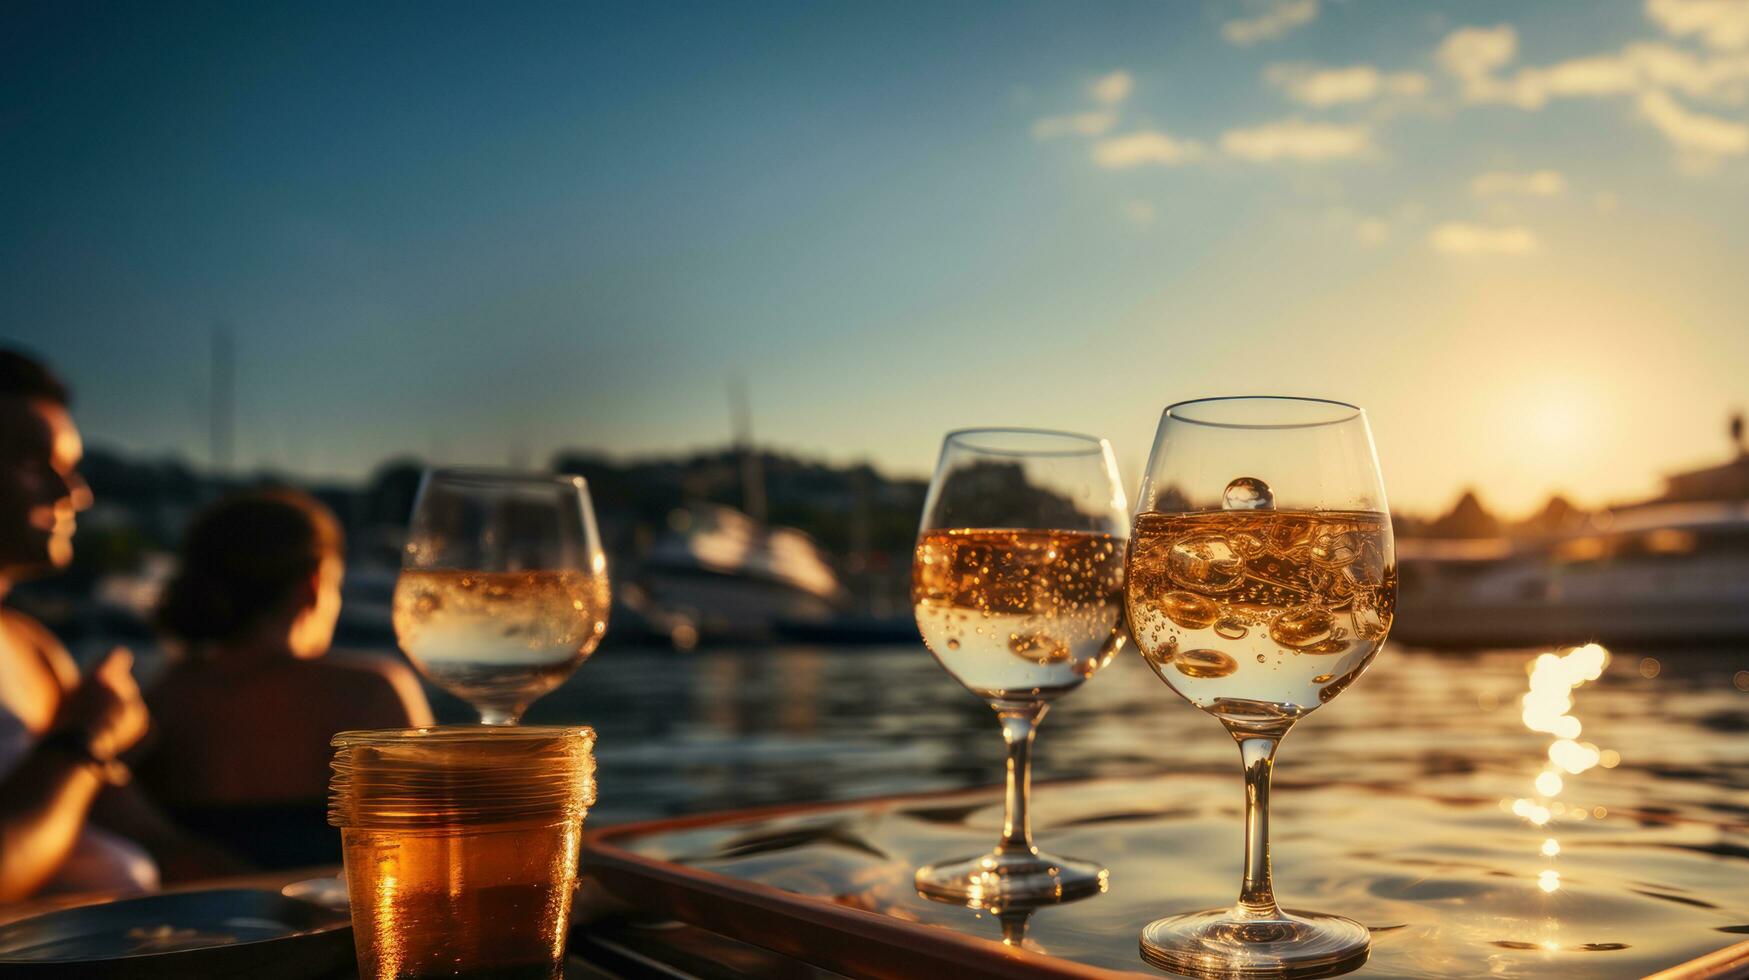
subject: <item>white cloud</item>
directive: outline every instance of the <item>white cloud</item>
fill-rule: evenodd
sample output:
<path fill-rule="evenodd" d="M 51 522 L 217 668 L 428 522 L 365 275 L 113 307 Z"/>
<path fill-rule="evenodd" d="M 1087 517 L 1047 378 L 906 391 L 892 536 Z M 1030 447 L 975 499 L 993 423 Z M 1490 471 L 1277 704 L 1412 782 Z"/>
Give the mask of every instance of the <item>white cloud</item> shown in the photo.
<path fill-rule="evenodd" d="M 1539 108 L 1551 99 L 1640 94 L 1656 89 L 1676 89 L 1692 97 L 1730 102 L 1741 101 L 1749 90 L 1749 54 L 1700 57 L 1663 43 L 1645 42 L 1625 46 L 1620 52 L 1571 59 L 1544 67 L 1523 69 L 1513 78 L 1500 81 L 1478 101 L 1504 101 L 1529 109 Z"/>
<path fill-rule="evenodd" d="M 1749 125 L 1684 107 L 1671 93 L 1714 103 L 1739 104 L 1749 99 L 1749 50 L 1697 53 L 1662 42 L 1636 42 L 1615 52 L 1576 57 L 1544 66 L 1525 67 L 1512 74 L 1498 72 L 1517 55 L 1517 35 L 1509 24 L 1488 28 L 1463 28 L 1448 34 L 1435 53 L 1436 60 L 1459 81 L 1463 100 L 1470 103 L 1502 103 L 1533 111 L 1558 98 L 1631 97 L 1640 115 L 1680 151 L 1683 170 L 1705 173 L 1725 157 L 1749 154 Z M 1749 48 L 1749 0 L 1728 0 L 1728 5 L 1716 5 L 1710 0 L 1647 0 L 1647 13 L 1674 35 L 1698 34 L 1716 49 Z"/>
<path fill-rule="evenodd" d="M 1511 104 L 1527 110 L 1539 109 L 1555 98 L 1633 95 L 1656 89 L 1674 89 L 1692 97 L 1738 103 L 1749 97 L 1749 53 L 1700 55 L 1660 42 L 1640 42 L 1627 45 L 1620 50 L 1568 59 L 1545 66 L 1525 67 L 1510 75 L 1497 73 L 1517 56 L 1516 30 L 1505 24 L 1490 28 L 1463 28 L 1449 34 L 1435 51 L 1435 59 L 1458 81 L 1465 102 Z M 1749 0 L 1739 0 L 1748 10 Z"/>
<path fill-rule="evenodd" d="M 1229 20 L 1222 25 L 1222 34 L 1228 42 L 1243 47 L 1282 37 L 1294 29 L 1310 22 L 1316 18 L 1319 8 L 1318 0 L 1279 0 L 1270 9 L 1254 18 Z"/>
<path fill-rule="evenodd" d="M 1040 118 L 1034 121 L 1031 131 L 1034 139 L 1043 141 L 1071 135 L 1091 137 L 1099 136 L 1111 130 L 1117 122 L 1116 113 L 1108 108 L 1093 111 Z"/>
<path fill-rule="evenodd" d="M 1466 256 L 1483 255 L 1527 255 L 1539 251 L 1542 245 L 1534 232 L 1521 226 L 1494 227 L 1460 222 L 1449 222 L 1438 225 L 1429 232 L 1428 245 L 1441 253 Z"/>
<path fill-rule="evenodd" d="M 1662 43 L 1649 42 L 1627 46 L 1621 56 L 1635 66 L 1644 84 L 1674 88 L 1691 97 L 1729 102 L 1741 102 L 1749 92 L 1749 54 L 1698 57 L 1684 50 Z M 1749 10 L 1749 0 L 1745 0 L 1745 8 Z"/>
<path fill-rule="evenodd" d="M 1637 68 L 1623 58 L 1606 54 L 1572 59 L 1541 68 L 1526 68 L 1499 88 L 1489 100 L 1510 101 L 1526 108 L 1540 107 L 1552 97 L 1591 97 L 1623 94 L 1633 91 L 1639 82 Z"/>
<path fill-rule="evenodd" d="M 1494 71 L 1513 60 L 1517 50 L 1517 33 L 1509 23 L 1490 28 L 1466 27 L 1454 31 L 1444 39 L 1435 51 L 1435 60 L 1450 73 L 1463 83 L 1467 97 L 1473 91 L 1486 87 Z"/>
<path fill-rule="evenodd" d="M 1365 125 L 1342 125 L 1313 122 L 1292 118 L 1248 128 L 1229 130 L 1222 135 L 1220 145 L 1227 155 L 1251 161 L 1264 162 L 1286 159 L 1317 161 L 1359 157 L 1372 153 L 1371 130 Z"/>
<path fill-rule="evenodd" d="M 1124 216 L 1129 222 L 1140 225 L 1151 224 L 1156 218 L 1156 209 L 1154 203 L 1144 200 L 1136 199 L 1125 202 L 1123 209 Z"/>
<path fill-rule="evenodd" d="M 1094 81 L 1089 87 L 1089 93 L 1096 101 L 1108 105 L 1116 105 L 1126 99 L 1133 89 L 1134 81 L 1133 76 L 1127 71 L 1121 69 L 1109 73 Z"/>
<path fill-rule="evenodd" d="M 1749 3 L 1744 0 L 1646 0 L 1645 13 L 1666 32 L 1679 38 L 1697 34 L 1709 47 L 1722 50 L 1737 50 L 1749 48 Z"/>
<path fill-rule="evenodd" d="M 1040 118 L 1034 121 L 1031 128 L 1033 138 L 1042 141 L 1068 136 L 1097 137 L 1110 132 L 1118 122 L 1117 106 L 1127 98 L 1133 89 L 1133 77 L 1127 70 L 1118 69 L 1099 77 L 1089 84 L 1087 90 L 1089 97 L 1102 105 L 1098 109 Z"/>
<path fill-rule="evenodd" d="M 1158 131 L 1142 131 L 1102 140 L 1094 146 L 1092 155 L 1096 165 L 1108 169 L 1126 169 L 1149 164 L 1176 165 L 1192 161 L 1204 155 L 1205 147 L 1197 141 L 1179 139 Z"/>
<path fill-rule="evenodd" d="M 1470 189 L 1473 195 L 1480 198 L 1504 196 L 1556 196 L 1564 193 L 1567 186 L 1566 178 L 1559 172 L 1545 169 L 1527 173 L 1493 172 L 1480 174 L 1471 180 Z"/>
<path fill-rule="evenodd" d="M 1402 96 L 1417 96 L 1425 94 L 1431 85 L 1427 76 L 1418 72 L 1396 72 L 1385 75 L 1383 81 L 1386 92 L 1391 95 Z"/>
<path fill-rule="evenodd" d="M 1640 114 L 1681 150 L 1710 157 L 1742 155 L 1749 151 L 1749 126 L 1684 108 L 1665 92 L 1651 91 L 1641 95 L 1637 103 Z"/>
<path fill-rule="evenodd" d="M 1369 248 L 1380 246 L 1393 238 L 1398 222 L 1412 220 L 1399 209 L 1396 217 L 1386 214 L 1370 215 L 1353 211 L 1347 207 L 1338 205 L 1328 209 L 1324 216 L 1326 225 L 1332 230 L 1343 235 L 1350 235 L 1356 243 Z"/>
<path fill-rule="evenodd" d="M 1269 66 L 1265 73 L 1266 80 L 1283 90 L 1287 97 L 1303 104 L 1320 108 L 1344 103 L 1370 101 L 1384 95 L 1413 96 L 1424 94 L 1430 85 L 1427 77 L 1417 72 L 1383 72 L 1371 65 L 1364 64 L 1342 67 L 1325 67 L 1297 64 L 1277 64 Z"/>

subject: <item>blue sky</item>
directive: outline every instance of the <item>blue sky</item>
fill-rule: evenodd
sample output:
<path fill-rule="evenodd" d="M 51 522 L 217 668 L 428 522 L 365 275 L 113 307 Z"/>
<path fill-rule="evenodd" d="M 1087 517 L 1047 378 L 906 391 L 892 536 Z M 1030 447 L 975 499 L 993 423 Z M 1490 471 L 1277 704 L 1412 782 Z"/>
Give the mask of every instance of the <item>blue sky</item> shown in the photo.
<path fill-rule="evenodd" d="M 605 8 L 571 4 L 50 5 L 0 22 L 0 301 L 7 338 L 44 352 L 76 383 L 89 440 L 133 451 L 204 457 L 207 339 L 221 321 L 237 334 L 239 463 L 356 476 L 392 453 L 491 463 L 579 446 L 631 455 L 723 443 L 731 378 L 747 380 L 759 441 L 812 455 L 925 474 L 945 429 L 1005 422 L 1096 431 L 1111 438 L 1128 477 L 1137 478 L 1161 406 L 1186 397 L 1263 391 L 1340 397 L 1369 407 L 1395 504 L 1433 510 L 1469 483 L 1505 509 L 1527 509 L 1556 489 L 1593 504 L 1653 490 L 1657 473 L 1721 456 L 1724 414 L 1749 398 L 1749 0 L 1506 3 L 1393 0 L 1129 3 L 769 4 Z"/>

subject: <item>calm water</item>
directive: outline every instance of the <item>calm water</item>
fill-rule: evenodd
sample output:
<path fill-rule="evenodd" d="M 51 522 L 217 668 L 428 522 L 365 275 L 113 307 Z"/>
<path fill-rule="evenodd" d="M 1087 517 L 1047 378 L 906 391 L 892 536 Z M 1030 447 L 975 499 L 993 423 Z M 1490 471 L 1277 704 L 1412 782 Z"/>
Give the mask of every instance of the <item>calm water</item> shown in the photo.
<path fill-rule="evenodd" d="M 884 648 L 789 647 L 685 653 L 644 649 L 605 649 L 527 713 L 528 723 L 588 723 L 597 729 L 602 799 L 594 816 L 613 822 L 704 810 L 989 785 L 999 782 L 1003 747 L 994 714 L 942 671 L 921 645 Z M 1277 760 L 1280 785 L 1364 784 L 1368 792 L 1480 795 L 1494 802 L 1532 797 L 1554 736 L 1529 730 L 1520 718 L 1530 663 L 1542 650 L 1439 654 L 1389 647 L 1355 686 L 1295 728 Z M 1657 652 L 1655 668 L 1635 652 L 1615 651 L 1601 677 L 1572 691 L 1572 715 L 1584 724 L 1580 740 L 1621 754 L 1619 765 L 1568 776 L 1560 799 L 1577 809 L 1596 807 L 1711 821 L 1724 833 L 1741 833 L 1749 814 L 1749 699 L 1747 650 L 1685 655 Z M 1109 668 L 1052 708 L 1042 724 L 1034 760 L 1038 779 L 1198 773 L 1238 778 L 1237 752 L 1216 721 L 1179 700 L 1126 646 Z M 432 700 L 443 721 L 472 721 L 468 707 L 434 690 Z"/>
<path fill-rule="evenodd" d="M 1643 657 L 1618 650 L 1598 678 L 1569 690 L 1583 670 L 1547 671 L 1539 685 L 1544 727 L 1582 723 L 1580 757 L 1557 787 L 1545 777 L 1554 735 L 1529 729 L 1521 716 L 1535 650 L 1439 654 L 1387 649 L 1367 677 L 1295 728 L 1278 757 L 1275 802 L 1277 889 L 1284 903 L 1346 912 L 1382 930 L 1367 975 L 1534 975 L 1637 976 L 1749 936 L 1749 690 L 1749 651 Z M 599 731 L 600 801 L 591 821 L 625 821 L 679 812 L 990 785 L 1000 779 L 1002 750 L 994 714 L 947 677 L 921 647 L 861 649 L 786 648 L 690 653 L 606 649 L 528 714 L 531 722 L 587 722 Z M 1034 811 L 1037 835 L 1048 849 L 1106 861 L 1114 871 L 1111 894 L 1035 914 L 1026 941 L 1090 963 L 1135 970 L 1134 931 L 1154 915 L 1229 902 L 1238 883 L 1241 799 L 1237 752 L 1216 721 L 1182 703 L 1127 649 L 1108 669 L 1052 710 L 1040 729 L 1037 778 L 1122 777 L 1096 792 L 1040 790 Z M 869 833 L 885 862 L 829 845 L 722 871 L 756 877 L 835 867 L 862 884 L 847 894 L 819 873 L 794 886 L 999 938 L 997 923 L 906 895 L 902 874 L 910 862 L 967 855 L 994 841 L 1001 815 L 998 803 L 964 812 L 962 826 L 910 827 L 896 819 Z M 681 850 L 710 862 L 711 843 L 693 839 Z M 462 721 L 467 712 L 446 700 L 439 712 Z"/>

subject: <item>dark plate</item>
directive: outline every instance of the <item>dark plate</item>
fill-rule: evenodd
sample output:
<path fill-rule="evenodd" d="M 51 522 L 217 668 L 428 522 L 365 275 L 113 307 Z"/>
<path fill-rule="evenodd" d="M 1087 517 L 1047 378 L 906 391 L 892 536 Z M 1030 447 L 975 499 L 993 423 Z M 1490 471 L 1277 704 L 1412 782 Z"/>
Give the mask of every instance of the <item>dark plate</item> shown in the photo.
<path fill-rule="evenodd" d="M 62 910 L 0 926 L 0 977 L 26 976 L 135 977 L 208 976 L 315 977 L 351 962 L 353 951 L 350 922 L 346 914 L 266 890 L 228 889 L 163 894 Z"/>

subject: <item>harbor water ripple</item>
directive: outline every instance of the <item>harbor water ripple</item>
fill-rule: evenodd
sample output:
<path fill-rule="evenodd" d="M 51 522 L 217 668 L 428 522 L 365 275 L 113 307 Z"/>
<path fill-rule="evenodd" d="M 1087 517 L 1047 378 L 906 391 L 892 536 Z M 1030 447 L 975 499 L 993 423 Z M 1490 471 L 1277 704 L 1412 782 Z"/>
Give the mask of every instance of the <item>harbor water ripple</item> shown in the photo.
<path fill-rule="evenodd" d="M 1367 976 L 1639 976 L 1749 937 L 1749 651 L 1587 653 L 1539 660 L 1546 650 L 1433 653 L 1388 647 L 1360 683 L 1291 732 L 1278 759 L 1273 811 L 1277 891 L 1284 905 L 1347 913 L 1377 930 Z M 618 822 L 686 812 L 990 786 L 1001 777 L 1002 745 L 994 714 L 945 675 L 919 645 L 863 649 L 796 647 L 714 651 L 607 649 L 530 712 L 528 721 L 587 723 L 597 728 L 600 802 L 591 820 Z M 1041 727 L 1035 759 L 1037 781 L 1108 777 L 1091 787 L 1037 790 L 1035 833 L 1050 850 L 1103 861 L 1112 869 L 1111 893 L 1033 915 L 1025 943 L 1098 966 L 1140 970 L 1133 936 L 1155 916 L 1230 903 L 1239 879 L 1242 796 L 1237 750 L 1216 721 L 1177 699 L 1129 652 L 1053 708 Z M 836 829 L 820 842 L 795 833 L 780 853 L 741 854 L 735 842 L 762 831 L 747 825 L 649 845 L 733 873 L 1000 939 L 1003 927 L 988 914 L 925 902 L 906 887 L 912 863 L 971 854 L 994 841 L 1001 818 L 1000 794 L 985 794 L 944 822 L 935 810 Z M 448 720 L 466 720 L 464 706 L 438 703 Z M 866 838 L 867 848 L 844 848 L 844 835 Z"/>

